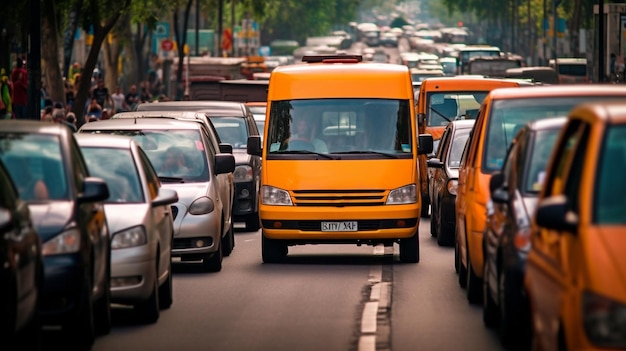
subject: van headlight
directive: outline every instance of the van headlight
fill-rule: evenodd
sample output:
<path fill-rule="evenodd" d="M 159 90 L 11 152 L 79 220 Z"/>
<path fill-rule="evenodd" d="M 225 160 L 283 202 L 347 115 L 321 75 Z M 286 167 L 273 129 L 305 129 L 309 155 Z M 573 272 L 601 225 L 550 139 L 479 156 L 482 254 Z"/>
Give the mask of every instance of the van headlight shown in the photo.
<path fill-rule="evenodd" d="M 387 199 L 386 204 L 390 205 L 399 204 L 411 204 L 417 202 L 417 193 L 415 184 L 411 184 L 403 187 L 392 190 L 390 192 Z"/>
<path fill-rule="evenodd" d="M 207 197 L 200 197 L 191 204 L 189 208 L 189 213 L 193 215 L 201 215 L 205 214 L 210 213 L 214 210 L 214 204 L 213 200 Z"/>
<path fill-rule="evenodd" d="M 235 183 L 244 182 L 249 182 L 253 180 L 253 172 L 252 167 L 251 167 L 247 165 L 241 165 L 236 167 L 233 173 Z"/>
<path fill-rule="evenodd" d="M 43 256 L 63 254 L 75 253 L 79 251 L 81 242 L 81 234 L 78 228 L 74 227 L 66 230 L 62 233 L 49 240 L 42 245 L 42 252 Z"/>
<path fill-rule="evenodd" d="M 284 190 L 270 186 L 261 186 L 262 201 L 263 205 L 272 205 L 291 206 L 293 205 L 292 201 L 288 192 Z"/>
<path fill-rule="evenodd" d="M 608 298 L 589 292 L 583 293 L 583 321 L 586 334 L 590 342 L 597 346 L 605 348 L 626 348 L 626 305 Z"/>
<path fill-rule="evenodd" d="M 111 249 L 120 249 L 132 247 L 139 246 L 146 244 L 147 240 L 145 228 L 142 226 L 136 226 L 116 233 L 112 236 Z"/>

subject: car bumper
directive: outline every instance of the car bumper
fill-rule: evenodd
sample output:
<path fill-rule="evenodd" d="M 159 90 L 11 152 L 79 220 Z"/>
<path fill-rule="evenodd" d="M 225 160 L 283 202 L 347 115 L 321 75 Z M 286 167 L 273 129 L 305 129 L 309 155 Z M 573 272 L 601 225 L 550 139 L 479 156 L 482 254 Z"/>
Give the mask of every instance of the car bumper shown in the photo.
<path fill-rule="evenodd" d="M 42 323 L 47 324 L 63 324 L 73 318 L 77 312 L 77 307 L 83 294 L 82 290 L 85 286 L 84 280 L 87 276 L 86 272 L 87 268 L 79 252 L 74 254 L 54 255 L 44 257 L 44 279 L 41 306 Z"/>
<path fill-rule="evenodd" d="M 187 255 L 200 255 L 217 252 L 218 247 L 216 244 L 221 238 L 220 232 L 221 224 L 220 211 L 216 208 L 210 213 L 199 215 L 193 215 L 187 212 L 187 207 L 179 203 L 174 205 L 177 209 L 174 224 L 175 229 L 174 234 L 172 252 L 172 257 L 181 257 Z"/>
<path fill-rule="evenodd" d="M 138 247 L 112 250 L 111 279 L 111 301 L 115 303 L 126 304 L 133 304 L 137 302 L 143 301 L 149 297 L 152 291 L 156 277 L 156 258 L 150 249 L 150 245 L 143 245 Z"/>
<path fill-rule="evenodd" d="M 258 212 L 257 204 L 258 198 L 258 194 L 255 188 L 255 182 L 242 182 L 240 183 L 235 183 L 234 186 L 235 196 L 234 194 L 233 211 L 233 215 L 236 220 L 242 220 L 246 217 L 250 215 Z"/>

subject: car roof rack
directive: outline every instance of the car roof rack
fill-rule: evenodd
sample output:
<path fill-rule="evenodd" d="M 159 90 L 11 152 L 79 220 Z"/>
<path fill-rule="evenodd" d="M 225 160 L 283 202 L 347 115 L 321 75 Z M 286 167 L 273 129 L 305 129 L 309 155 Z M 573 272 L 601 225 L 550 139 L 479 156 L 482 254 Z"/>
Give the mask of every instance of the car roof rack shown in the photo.
<path fill-rule="evenodd" d="M 362 62 L 362 55 L 352 55 L 343 54 L 339 55 L 306 55 L 302 57 L 302 62 L 311 63 L 320 63 L 325 61 L 338 62 L 342 62 L 343 60 L 347 60 L 347 62 L 354 62 L 355 59 L 358 62 Z"/>

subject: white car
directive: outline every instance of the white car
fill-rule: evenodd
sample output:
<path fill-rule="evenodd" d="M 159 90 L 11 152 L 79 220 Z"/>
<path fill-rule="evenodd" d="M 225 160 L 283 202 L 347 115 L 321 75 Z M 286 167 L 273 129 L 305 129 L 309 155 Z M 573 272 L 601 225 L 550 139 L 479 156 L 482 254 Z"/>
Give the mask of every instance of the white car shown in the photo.
<path fill-rule="evenodd" d="M 102 134 L 76 134 L 76 138 L 86 161 L 90 174 L 104 179 L 107 183 L 110 195 L 104 206 L 111 238 L 111 301 L 115 303 L 133 305 L 142 320 L 151 323 L 159 318 L 160 308 L 169 308 L 172 303 L 172 277 L 171 250 L 174 231 L 172 213 L 170 206 L 179 200 L 176 191 L 162 187 L 155 171 L 145 153 L 132 138 Z"/>

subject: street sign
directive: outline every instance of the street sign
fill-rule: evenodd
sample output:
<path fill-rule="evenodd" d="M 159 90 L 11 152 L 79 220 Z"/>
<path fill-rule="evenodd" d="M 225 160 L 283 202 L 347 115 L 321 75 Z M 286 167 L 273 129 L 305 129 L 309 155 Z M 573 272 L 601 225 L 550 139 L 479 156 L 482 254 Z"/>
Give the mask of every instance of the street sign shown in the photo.
<path fill-rule="evenodd" d="M 174 46 L 174 42 L 172 40 L 168 39 L 164 39 L 161 43 L 161 49 L 164 51 L 170 51 L 172 50 Z"/>

